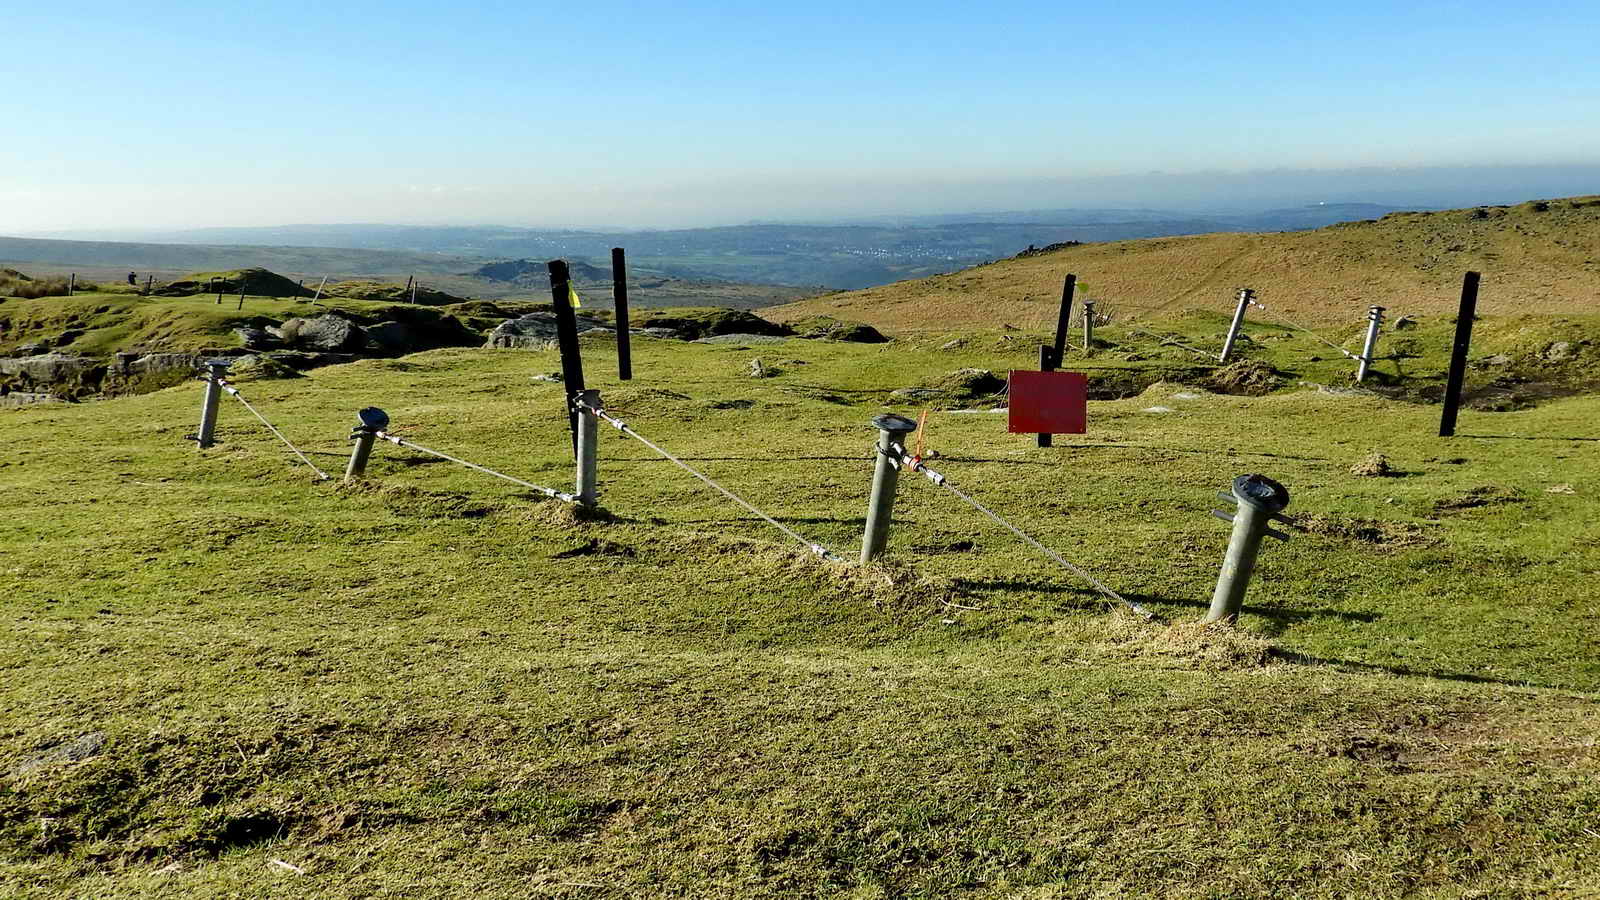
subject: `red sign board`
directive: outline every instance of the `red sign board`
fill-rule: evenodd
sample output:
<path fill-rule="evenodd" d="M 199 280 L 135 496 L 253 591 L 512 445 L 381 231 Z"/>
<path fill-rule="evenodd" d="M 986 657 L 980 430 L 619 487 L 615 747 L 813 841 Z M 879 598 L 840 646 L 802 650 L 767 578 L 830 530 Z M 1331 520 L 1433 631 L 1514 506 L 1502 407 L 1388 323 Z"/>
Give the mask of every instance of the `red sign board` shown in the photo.
<path fill-rule="evenodd" d="M 1050 371 L 1011 371 L 1009 377 L 1009 403 L 1008 432 L 1022 434 L 1081 434 L 1086 432 L 1086 410 L 1087 378 L 1081 373 Z"/>

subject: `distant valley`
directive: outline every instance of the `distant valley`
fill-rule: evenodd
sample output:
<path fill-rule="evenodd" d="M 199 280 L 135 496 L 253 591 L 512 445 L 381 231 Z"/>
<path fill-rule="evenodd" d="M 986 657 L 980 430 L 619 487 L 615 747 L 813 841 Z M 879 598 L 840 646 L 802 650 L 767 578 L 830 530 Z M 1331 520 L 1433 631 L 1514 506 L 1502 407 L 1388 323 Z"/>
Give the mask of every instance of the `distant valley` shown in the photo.
<path fill-rule="evenodd" d="M 67 241 L 0 238 L 0 261 L 58 266 L 90 264 L 171 271 L 256 265 L 287 273 L 401 277 L 416 274 L 454 293 L 497 298 L 537 292 L 537 281 L 484 277 L 480 271 L 487 263 L 560 257 L 608 269 L 610 248 L 625 245 L 632 266 L 659 279 L 675 279 L 679 290 L 712 283 L 782 287 L 764 298 L 768 303 L 795 297 L 797 291 L 859 289 L 949 272 L 1016 254 L 1030 247 L 1071 241 L 1099 242 L 1220 232 L 1290 231 L 1379 217 L 1398 208 L 1382 204 L 1340 203 L 1255 212 L 1201 215 L 1149 209 L 1065 209 L 914 217 L 839 224 L 754 224 L 709 228 L 643 231 L 560 230 L 491 226 L 320 225 L 156 231 L 86 232 L 51 236 L 96 239 Z"/>

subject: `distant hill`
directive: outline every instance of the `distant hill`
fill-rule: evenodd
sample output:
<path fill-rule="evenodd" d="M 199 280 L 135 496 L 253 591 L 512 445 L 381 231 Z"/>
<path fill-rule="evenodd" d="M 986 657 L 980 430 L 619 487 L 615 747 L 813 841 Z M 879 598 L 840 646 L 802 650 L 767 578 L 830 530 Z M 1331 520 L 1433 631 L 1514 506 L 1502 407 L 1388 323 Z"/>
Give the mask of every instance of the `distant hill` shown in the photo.
<path fill-rule="evenodd" d="M 607 264 L 613 246 L 626 246 L 630 264 L 677 278 L 840 289 L 855 289 L 952 271 L 977 263 L 1010 256 L 1028 247 L 1075 240 L 1091 242 L 1230 231 L 1275 231 L 1318 227 L 1340 221 L 1375 218 L 1397 207 L 1365 203 L 1343 203 L 1239 213 L 1199 213 L 1145 209 L 1056 209 L 868 219 L 849 223 L 814 224 L 772 223 L 672 230 L 573 230 L 478 226 L 320 225 L 206 229 L 149 233 L 141 238 L 181 243 L 312 247 L 340 253 L 381 252 L 412 254 L 432 264 L 446 257 L 530 261 L 535 266 L 556 257 Z M 523 275 L 536 282 L 541 273 L 532 269 L 503 278 L 494 273 L 481 276 L 499 283 L 515 283 Z M 279 263 L 278 270 L 297 268 Z"/>
<path fill-rule="evenodd" d="M 95 267 L 181 274 L 194 271 L 225 271 L 248 267 L 261 267 L 284 273 L 320 274 L 333 272 L 345 275 L 400 273 L 441 273 L 461 268 L 461 261 L 407 252 L 363 250 L 343 250 L 315 247 L 224 245 L 189 245 L 123 242 L 77 241 L 0 237 L 0 262 Z"/>
<path fill-rule="evenodd" d="M 473 270 L 469 275 L 490 280 L 536 288 L 549 286 L 549 271 L 547 262 L 527 259 L 518 259 L 488 263 Z M 609 267 L 603 268 L 579 261 L 569 262 L 569 272 L 574 279 L 580 282 L 611 282 L 612 273 Z"/>
<path fill-rule="evenodd" d="M 1600 197 L 1581 197 L 1504 206 L 1389 214 L 1381 218 L 1306 231 L 1265 234 L 1228 233 L 1087 244 L 981 265 L 950 274 L 849 293 L 836 293 L 767 311 L 782 320 L 826 314 L 862 321 L 888 332 L 1053 324 L 1064 274 L 1076 273 L 1103 310 L 1115 310 L 1121 318 L 1159 319 L 1192 308 L 1230 311 L 1235 288 L 1253 287 L 1269 311 L 1309 323 L 1347 323 L 1361 318 L 1369 304 L 1389 306 L 1392 314 L 1454 312 L 1462 272 L 1475 269 L 1485 275 L 1480 305 L 1486 314 L 1600 312 Z"/>
<path fill-rule="evenodd" d="M 227 276 L 242 270 L 272 270 L 287 279 L 263 293 L 286 296 L 295 292 L 294 283 L 304 280 L 306 295 L 326 277 L 328 284 L 378 282 L 379 287 L 348 287 L 344 290 L 396 294 L 412 275 L 418 278 L 417 298 L 446 303 L 461 297 L 488 299 L 548 299 L 549 284 L 545 261 L 556 254 L 495 264 L 481 257 L 364 249 L 78 241 L 0 237 L 0 264 L 40 275 L 78 274 L 79 278 L 119 284 L 131 270 L 160 282 L 206 280 L 209 275 Z M 637 306 L 695 306 L 718 305 L 751 308 L 785 302 L 816 293 L 817 288 L 754 283 L 710 277 L 682 278 L 634 263 L 630 253 L 630 300 Z M 604 267 L 576 258 L 568 259 L 581 284 L 610 287 L 609 246 Z M 480 267 L 490 275 L 475 274 Z"/>

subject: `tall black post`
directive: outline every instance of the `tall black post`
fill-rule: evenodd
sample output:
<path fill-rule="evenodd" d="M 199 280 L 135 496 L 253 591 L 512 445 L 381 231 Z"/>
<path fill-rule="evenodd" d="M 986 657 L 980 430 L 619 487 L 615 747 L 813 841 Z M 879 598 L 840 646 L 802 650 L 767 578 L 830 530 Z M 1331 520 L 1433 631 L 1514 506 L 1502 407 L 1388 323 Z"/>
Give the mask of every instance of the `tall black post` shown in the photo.
<path fill-rule="evenodd" d="M 1077 281 L 1075 274 L 1067 274 L 1064 281 L 1060 308 L 1053 347 L 1054 359 L 1054 366 L 1060 366 L 1063 360 L 1070 320 L 1070 314 Z"/>
<path fill-rule="evenodd" d="M 1451 362 L 1446 389 L 1439 433 L 1441 437 L 1454 436 L 1457 416 L 1467 362 L 1480 278 L 1480 273 L 1469 271 L 1464 276 Z"/>
<path fill-rule="evenodd" d="M 1039 361 L 1040 371 L 1052 371 L 1057 367 L 1059 357 L 1050 345 L 1039 345 Z M 1052 435 L 1048 433 L 1039 433 L 1036 437 L 1036 447 L 1052 447 Z"/>
<path fill-rule="evenodd" d="M 631 350 L 629 325 L 628 296 L 624 248 L 618 247 L 611 250 L 614 293 L 619 380 L 631 380 Z"/>
<path fill-rule="evenodd" d="M 566 261 L 557 259 L 548 262 L 554 312 L 556 316 L 558 342 L 562 364 L 563 382 L 566 390 L 569 419 L 575 455 L 577 451 L 578 429 L 578 417 L 576 404 L 585 388 L 574 312 L 570 304 L 569 295 L 571 290 L 569 269 Z"/>

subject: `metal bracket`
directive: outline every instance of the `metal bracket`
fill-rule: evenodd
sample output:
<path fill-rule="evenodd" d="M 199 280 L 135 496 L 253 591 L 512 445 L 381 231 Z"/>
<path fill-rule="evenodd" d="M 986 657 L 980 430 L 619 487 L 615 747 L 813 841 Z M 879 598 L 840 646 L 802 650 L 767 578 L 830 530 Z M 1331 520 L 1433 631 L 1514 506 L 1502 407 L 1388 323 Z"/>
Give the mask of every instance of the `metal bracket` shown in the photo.
<path fill-rule="evenodd" d="M 901 469 L 904 465 L 902 457 L 904 450 L 896 445 L 897 452 L 889 450 L 875 444 L 874 451 L 879 455 L 885 457 L 893 468 L 897 470 Z"/>
<path fill-rule="evenodd" d="M 1215 517 L 1231 523 L 1235 520 L 1234 514 L 1229 513 L 1219 510 L 1213 510 L 1209 513 Z"/>
<path fill-rule="evenodd" d="M 1238 498 L 1229 492 L 1217 492 L 1217 498 L 1226 502 L 1236 505 L 1239 503 Z"/>

